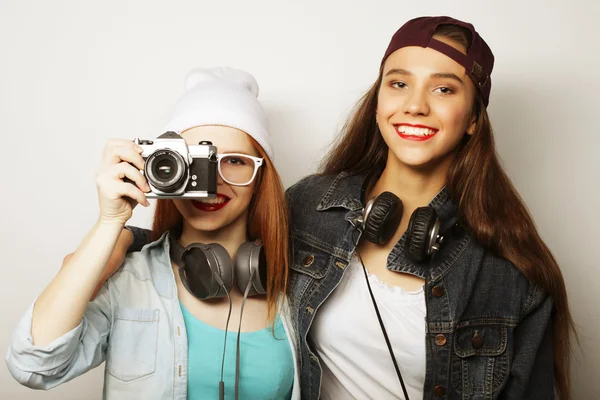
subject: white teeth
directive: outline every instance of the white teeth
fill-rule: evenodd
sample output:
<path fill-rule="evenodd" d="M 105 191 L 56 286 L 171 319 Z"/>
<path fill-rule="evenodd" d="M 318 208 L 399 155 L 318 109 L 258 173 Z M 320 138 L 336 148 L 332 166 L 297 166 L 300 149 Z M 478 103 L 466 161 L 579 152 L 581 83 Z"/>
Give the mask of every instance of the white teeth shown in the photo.
<path fill-rule="evenodd" d="M 221 204 L 225 202 L 226 200 L 225 198 L 221 197 L 218 197 L 209 199 L 201 200 L 196 200 L 199 202 L 206 204 L 210 204 L 212 205 L 217 204 Z"/>
<path fill-rule="evenodd" d="M 413 127 L 404 125 L 396 127 L 397 131 L 408 135 L 419 136 L 428 136 L 433 135 L 436 131 L 426 128 Z"/>

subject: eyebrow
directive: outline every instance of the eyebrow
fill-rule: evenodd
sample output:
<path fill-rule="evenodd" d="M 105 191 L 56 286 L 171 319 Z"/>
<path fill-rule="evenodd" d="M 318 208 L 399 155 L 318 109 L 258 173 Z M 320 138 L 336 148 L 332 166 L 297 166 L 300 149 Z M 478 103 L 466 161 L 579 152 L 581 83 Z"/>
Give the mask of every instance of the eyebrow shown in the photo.
<path fill-rule="evenodd" d="M 443 78 L 455 80 L 462 84 L 464 84 L 463 80 L 455 74 L 453 73 L 434 73 L 430 75 L 433 78 Z M 391 69 L 384 75 L 387 76 L 395 74 L 410 76 L 413 74 L 409 71 L 404 69 Z"/>

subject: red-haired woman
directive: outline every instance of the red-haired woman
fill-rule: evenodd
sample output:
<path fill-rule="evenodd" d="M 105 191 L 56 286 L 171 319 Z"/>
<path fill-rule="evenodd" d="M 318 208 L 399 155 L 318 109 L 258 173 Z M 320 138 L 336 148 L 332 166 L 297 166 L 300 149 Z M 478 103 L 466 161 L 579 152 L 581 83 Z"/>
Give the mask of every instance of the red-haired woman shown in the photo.
<path fill-rule="evenodd" d="M 144 147 L 127 140 L 113 140 L 107 144 L 97 178 L 100 207 L 99 219 L 77 250 L 26 313 L 16 329 L 7 358 L 8 369 L 19 382 L 33 388 L 48 389 L 77 377 L 107 360 L 104 384 L 105 398 L 174 399 L 226 398 L 299 399 L 299 390 L 294 333 L 290 331 L 285 296 L 288 268 L 288 217 L 283 188 L 273 164 L 266 117 L 257 97 L 259 88 L 253 76 L 243 71 L 225 67 L 193 70 L 186 79 L 187 90 L 176 105 L 166 133 Z M 136 203 L 148 205 L 144 191 L 171 193 L 186 184 L 178 178 L 189 152 L 202 177 L 190 174 L 186 194 L 199 190 L 217 191 L 215 197 L 158 199 L 153 225 L 154 241 L 140 252 L 129 254 L 120 270 L 105 282 L 91 301 L 103 270 Z M 147 159 L 146 179 L 140 172 L 148 146 L 155 146 Z M 239 331 L 227 336 L 228 327 Z M 228 325 L 231 317 L 236 324 Z"/>

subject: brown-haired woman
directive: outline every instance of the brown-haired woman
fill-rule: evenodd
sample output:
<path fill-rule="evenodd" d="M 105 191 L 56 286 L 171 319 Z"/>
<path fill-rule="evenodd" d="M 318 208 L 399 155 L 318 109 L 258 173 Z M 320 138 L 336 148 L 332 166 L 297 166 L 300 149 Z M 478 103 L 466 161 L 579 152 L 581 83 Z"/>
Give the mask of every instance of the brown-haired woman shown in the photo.
<path fill-rule="evenodd" d="M 528 212 L 501 166 L 495 152 L 492 129 L 486 110 L 489 99 L 494 56 L 472 25 L 445 16 L 412 19 L 395 33 L 383 58 L 377 80 L 362 99 L 338 140 L 323 162 L 319 175 L 306 178 L 287 190 L 295 255 L 288 288 L 300 338 L 302 395 L 308 398 L 347 398 L 552 399 L 556 390 L 564 400 L 569 398 L 570 339 L 573 328 L 564 282 L 556 261 L 540 237 Z M 375 207 L 366 201 L 379 197 Z M 357 231 L 363 233 L 357 246 Z"/>

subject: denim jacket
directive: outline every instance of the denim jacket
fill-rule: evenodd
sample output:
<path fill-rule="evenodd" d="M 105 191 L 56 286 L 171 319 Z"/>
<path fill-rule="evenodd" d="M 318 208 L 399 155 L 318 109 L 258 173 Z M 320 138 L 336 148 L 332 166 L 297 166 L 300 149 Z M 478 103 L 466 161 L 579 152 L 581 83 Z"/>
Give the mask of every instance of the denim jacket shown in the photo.
<path fill-rule="evenodd" d="M 388 269 L 424 278 L 427 309 L 426 326 L 426 374 L 423 399 L 554 399 L 553 354 L 551 328 L 552 299 L 537 286 L 532 284 L 509 262 L 484 250 L 464 227 L 446 238 L 440 250 L 430 262 L 416 263 L 407 258 L 404 252 L 405 235 L 400 239 L 388 257 Z M 356 232 L 352 223 L 361 213 L 360 193 L 364 177 L 341 174 L 337 176 L 309 176 L 287 190 L 292 223 L 290 229 L 293 246 L 293 259 L 289 284 L 289 297 L 293 323 L 299 348 L 299 363 L 302 399 L 319 399 L 322 373 L 320 360 L 310 342 L 309 330 L 320 307 L 338 286 L 355 250 L 354 240 Z M 457 208 L 444 188 L 431 202 L 442 222 L 441 232 L 452 226 L 457 226 Z M 398 397 L 402 392 L 398 384 Z"/>
<path fill-rule="evenodd" d="M 187 372 L 188 350 L 185 324 L 179 303 L 176 284 L 169 256 L 169 242 L 165 233 L 158 241 L 148 244 L 139 252 L 129 254 L 121 269 L 108 280 L 93 301 L 88 304 L 82 322 L 75 328 L 46 346 L 42 347 L 33 345 L 30 333 L 33 305 L 29 308 L 15 330 L 6 358 L 9 371 L 18 382 L 29 387 L 39 389 L 49 389 L 79 376 L 106 360 L 103 399 L 185 400 L 187 396 Z M 286 303 L 282 301 L 279 312 L 296 362 L 295 335 L 291 332 Z M 297 367 L 296 367 L 291 399 L 300 399 Z M 143 236 L 142 240 L 148 241 L 148 236 Z"/>

